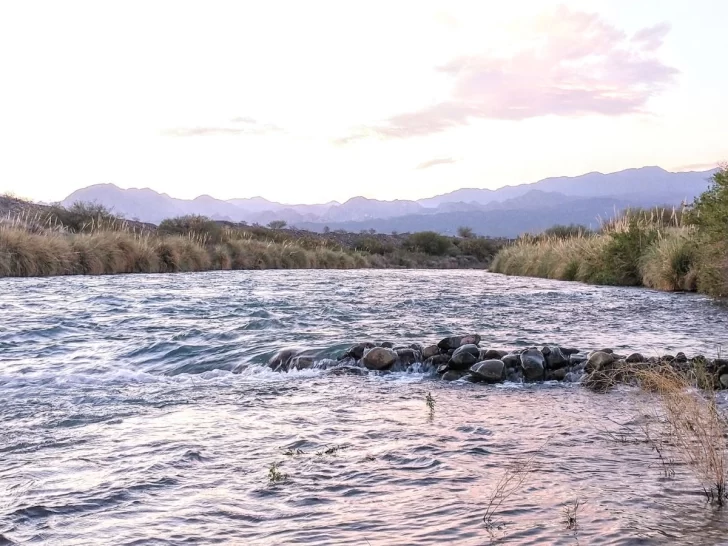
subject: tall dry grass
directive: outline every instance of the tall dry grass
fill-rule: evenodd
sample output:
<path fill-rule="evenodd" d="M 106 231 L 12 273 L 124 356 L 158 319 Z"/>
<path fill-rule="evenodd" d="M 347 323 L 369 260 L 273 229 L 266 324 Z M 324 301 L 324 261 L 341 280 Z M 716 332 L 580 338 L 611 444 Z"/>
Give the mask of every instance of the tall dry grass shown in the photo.
<path fill-rule="evenodd" d="M 651 211 L 627 211 L 621 216 L 603 224 L 601 230 L 596 233 L 578 231 L 571 236 L 523 236 L 512 245 L 502 248 L 491 265 L 492 271 L 509 275 L 529 276 L 597 284 L 626 285 L 639 285 L 665 290 L 696 290 L 699 255 L 696 251 L 695 228 L 683 224 L 681 210 L 655 209 Z"/>
<path fill-rule="evenodd" d="M 654 421 L 661 426 L 662 448 L 671 457 L 682 462 L 690 469 L 702 488 L 708 500 L 722 506 L 726 497 L 726 470 L 728 470 L 728 444 L 726 439 L 728 427 L 725 416 L 717 405 L 715 394 L 710 387 L 711 383 L 693 375 L 677 371 L 667 366 L 656 369 L 636 369 L 634 374 L 642 388 L 657 399 L 658 405 L 651 404 L 647 407 L 653 411 Z M 696 383 L 708 388 L 698 389 Z"/>

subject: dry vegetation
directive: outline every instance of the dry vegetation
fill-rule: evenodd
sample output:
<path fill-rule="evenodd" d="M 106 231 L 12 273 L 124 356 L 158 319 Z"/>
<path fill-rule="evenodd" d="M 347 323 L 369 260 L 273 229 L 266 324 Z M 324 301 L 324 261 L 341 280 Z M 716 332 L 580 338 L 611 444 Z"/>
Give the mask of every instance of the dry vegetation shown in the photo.
<path fill-rule="evenodd" d="M 431 232 L 397 235 L 337 233 L 323 234 L 275 228 L 216 222 L 203 217 L 191 216 L 169 219 L 157 226 L 123 220 L 99 205 L 79 203 L 70 208 L 37 206 L 11 198 L 4 198 L 14 206 L 0 221 L 0 275 L 17 277 L 79 274 L 160 273 L 239 269 L 297 269 L 320 268 L 328 269 L 433 267 L 437 268 L 486 267 L 501 245 L 500 241 L 477 237 L 459 238 L 447 237 Z"/>
<path fill-rule="evenodd" d="M 491 269 L 500 273 L 611 285 L 642 286 L 669 291 L 696 290 L 720 297 L 728 295 L 728 169 L 724 168 L 714 176 L 712 187 L 698 198 L 693 205 L 678 209 L 664 208 L 626 210 L 620 217 L 607 223 L 596 233 L 574 226 L 563 226 L 552 229 L 538 236 L 524 236 L 500 251 L 493 262 Z"/>

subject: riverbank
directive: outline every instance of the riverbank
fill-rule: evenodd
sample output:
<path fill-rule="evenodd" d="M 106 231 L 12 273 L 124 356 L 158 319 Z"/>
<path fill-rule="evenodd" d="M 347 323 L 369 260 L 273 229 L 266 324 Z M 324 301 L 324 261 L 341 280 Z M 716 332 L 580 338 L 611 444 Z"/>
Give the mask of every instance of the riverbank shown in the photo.
<path fill-rule="evenodd" d="M 496 273 L 618 286 L 642 286 L 667 291 L 697 291 L 719 297 L 728 296 L 728 170 L 724 169 L 714 175 L 712 187 L 698 198 L 693 205 L 679 209 L 628 210 L 618 218 L 606 223 L 596 233 L 574 226 L 555 228 L 536 236 L 524 236 L 499 251 L 490 269 Z"/>
<path fill-rule="evenodd" d="M 299 230 L 220 222 L 201 217 L 182 217 L 166 220 L 158 226 L 123 219 L 96 205 L 78 204 L 70 209 L 32 204 L 6 197 L 0 200 L 0 208 L 8 212 L 0 220 L 0 277 L 25 277 L 71 275 L 95 275 L 129 273 L 165 273 L 222 270 L 282 269 L 426 268 L 439 269 L 467 268 L 484 269 L 505 241 L 480 237 L 449 237 L 430 232 L 407 234 L 391 234 L 334 232 L 321 234 Z"/>

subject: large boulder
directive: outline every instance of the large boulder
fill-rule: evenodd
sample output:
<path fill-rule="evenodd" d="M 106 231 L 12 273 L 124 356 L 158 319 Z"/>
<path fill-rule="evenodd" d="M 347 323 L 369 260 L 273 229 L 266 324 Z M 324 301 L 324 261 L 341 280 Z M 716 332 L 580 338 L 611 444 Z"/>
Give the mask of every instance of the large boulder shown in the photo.
<path fill-rule="evenodd" d="M 602 370 L 613 363 L 615 360 L 614 354 L 601 351 L 597 351 L 589 354 L 585 368 L 585 372 L 589 373 Z"/>
<path fill-rule="evenodd" d="M 470 373 L 476 380 L 492 383 L 503 381 L 505 377 L 505 365 L 501 360 L 495 359 L 490 359 L 474 364 L 470 369 Z"/>
<path fill-rule="evenodd" d="M 532 348 L 521 353 L 520 358 L 524 379 L 527 381 L 540 381 L 544 379 L 545 361 L 543 354 L 538 349 Z"/>
<path fill-rule="evenodd" d="M 362 358 L 362 362 L 367 369 L 374 370 L 384 370 L 389 368 L 397 361 L 397 353 L 391 349 L 383 347 L 375 347 L 366 352 Z"/>
<path fill-rule="evenodd" d="M 489 348 L 490 349 L 482 349 L 480 352 L 480 360 L 490 360 L 495 359 L 499 360 L 508 354 L 508 351 Z"/>
<path fill-rule="evenodd" d="M 429 358 L 425 360 L 424 364 L 429 365 L 427 366 L 437 367 L 441 365 L 446 365 L 450 360 L 450 356 L 446 354 L 439 354 Z"/>
<path fill-rule="evenodd" d="M 501 358 L 507 369 L 520 369 L 520 365 L 521 361 L 520 358 L 520 354 L 507 354 Z"/>
<path fill-rule="evenodd" d="M 456 349 L 463 345 L 473 344 L 476 345 L 480 342 L 481 338 L 478 334 L 472 334 L 471 335 L 461 336 L 456 336 L 445 338 L 438 343 L 438 347 L 443 350 L 446 351 L 453 349 Z"/>
<path fill-rule="evenodd" d="M 465 344 L 455 350 L 448 364 L 449 368 L 455 370 L 467 370 L 478 361 L 479 351 L 478 345 L 470 344 Z"/>
<path fill-rule="evenodd" d="M 309 356 L 295 356 L 290 360 L 289 369 L 292 370 L 294 369 L 299 370 L 309 369 L 314 367 L 315 361 L 313 357 Z"/>
<path fill-rule="evenodd" d="M 547 369 L 560 369 L 569 365 L 569 358 L 563 354 L 560 348 L 556 346 L 544 347 L 542 350 L 542 354 L 544 355 Z"/>

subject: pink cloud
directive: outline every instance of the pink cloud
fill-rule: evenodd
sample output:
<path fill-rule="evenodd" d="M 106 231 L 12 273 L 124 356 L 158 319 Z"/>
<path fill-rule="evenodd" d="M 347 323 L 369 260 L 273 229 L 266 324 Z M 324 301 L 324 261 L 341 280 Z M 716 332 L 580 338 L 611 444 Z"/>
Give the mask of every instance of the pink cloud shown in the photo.
<path fill-rule="evenodd" d="M 528 26 L 529 46 L 508 57 L 485 54 L 454 59 L 437 70 L 452 77 L 453 83 L 449 99 L 422 109 L 393 116 L 380 125 L 359 128 L 353 134 L 338 140 L 342 144 L 371 135 L 383 137 L 409 137 L 440 132 L 452 127 L 465 125 L 474 119 L 495 119 L 520 120 L 548 115 L 577 116 L 592 114 L 617 115 L 643 112 L 649 99 L 673 83 L 677 70 L 662 62 L 654 55 L 670 28 L 664 24 L 640 30 L 631 39 L 623 32 L 602 19 L 599 15 L 572 11 L 562 6 L 555 11 L 532 20 Z"/>

